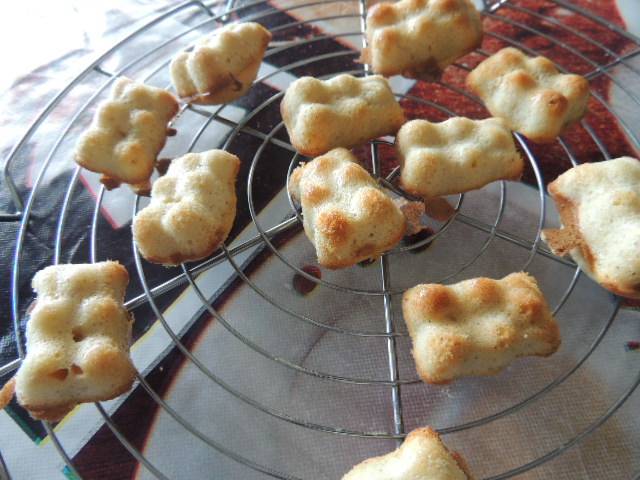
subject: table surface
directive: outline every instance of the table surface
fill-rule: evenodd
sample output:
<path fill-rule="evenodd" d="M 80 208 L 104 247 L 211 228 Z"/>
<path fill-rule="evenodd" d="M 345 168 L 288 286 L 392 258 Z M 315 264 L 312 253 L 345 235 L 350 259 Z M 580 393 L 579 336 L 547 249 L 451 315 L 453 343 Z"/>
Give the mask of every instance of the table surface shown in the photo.
<path fill-rule="evenodd" d="M 19 48 L 2 48 L 0 150 L 4 158 L 47 102 L 100 53 L 132 31 L 177 4 L 172 1 L 10 2 L 0 20 L 2 44 Z M 136 310 L 134 361 L 155 392 L 219 443 L 262 463 L 309 478 L 334 478 L 357 460 L 393 449 L 394 441 L 382 440 L 374 445 L 362 439 L 350 443 L 332 436 L 318 440 L 289 430 L 270 418 L 258 417 L 244 405 L 230 408 L 228 394 L 203 384 L 196 369 L 185 364 L 147 305 Z M 158 307 L 192 352 L 214 367 L 224 359 L 231 364 L 217 375 L 251 397 L 321 423 L 350 425 L 356 430 L 389 431 L 386 392 L 340 390 L 332 384 L 319 390 L 264 363 L 263 357 L 242 351 L 220 332 L 219 321 L 200 311 L 200 300 L 189 288 L 159 298 Z M 640 352 L 621 352 L 624 341 L 640 339 L 640 314 L 624 308 L 589 368 L 575 377 L 575 391 L 594 392 L 587 398 L 575 398 L 571 391 L 561 392 L 516 423 L 502 423 L 476 434 L 447 436 L 481 475 L 495 474 L 559 446 L 598 416 L 574 419 L 572 412 L 602 412 L 624 388 L 640 363 Z M 284 338 L 269 332 L 280 328 L 281 312 L 265 311 L 248 288 L 227 285 L 234 271 L 226 265 L 198 279 L 211 302 L 240 332 L 253 332 L 271 352 L 284 352 L 313 369 L 347 373 L 346 364 L 365 377 L 387 375 L 379 356 L 368 353 L 369 343 L 356 348 L 291 326 Z M 523 392 L 549 381 L 586 345 L 609 312 L 612 299 L 582 277 L 574 295 L 591 305 L 592 325 L 568 335 L 563 325 L 563 349 L 556 364 L 531 374 L 515 369 L 496 380 L 470 381 L 468 386 L 447 388 L 423 401 L 424 392 L 407 388 L 405 406 L 409 426 L 418 426 L 425 418 L 439 426 L 459 423 L 514 401 L 513 391 L 503 392 L 504 382 L 523 382 Z M 205 470 L 218 478 L 265 478 L 200 445 L 184 447 L 184 428 L 159 410 L 139 385 L 130 395 L 104 405 L 123 434 L 169 477 L 195 478 Z M 633 394 L 623 409 L 592 438 L 544 467 L 528 472 L 521 478 L 629 478 L 640 470 L 640 419 L 640 393 Z M 122 447 L 93 405 L 79 408 L 55 429 L 85 478 L 146 478 L 151 475 Z M 58 209 L 70 177 L 70 145 L 63 144 L 44 179 L 41 197 L 35 207 L 33 227 L 27 230 L 19 286 L 22 312 L 30 303 L 29 273 L 51 263 Z M 14 404 L 11 412 L 0 412 L 0 450 L 14 478 L 72 478 L 40 424 L 29 421 Z M 289 270 L 257 250 L 238 257 L 238 261 L 256 262 L 250 277 L 265 290 L 280 280 L 285 289 L 276 293 L 302 312 L 322 312 L 323 318 L 342 318 L 345 311 L 359 310 L 340 327 L 366 326 L 380 306 L 370 299 L 335 300 L 329 289 L 301 301 L 292 294 Z M 11 170 L 24 199 L 44 158 L 61 126 L 103 80 L 97 73 L 69 96 L 44 123 Z M 129 230 L 131 193 L 105 194 L 99 255 L 119 259 L 133 272 Z M 97 185 L 95 177 L 86 175 L 75 193 L 63 249 L 63 261 L 78 262 L 88 260 L 86 224 L 90 219 Z M 527 236 L 533 231 L 538 198 L 526 184 L 535 184 L 534 172 L 528 171 L 522 184 L 508 185 L 511 202 L 504 223 Z M 281 220 L 287 205 L 280 186 L 269 178 L 269 168 L 263 167 L 256 192 L 260 222 L 269 227 Z M 638 0 L 594 2 L 578 2 L 640 35 Z M 0 258 L 0 304 L 10 306 L 10 274 L 19 222 L 2 222 L 0 236 L 6 254 Z M 589 119 L 613 157 L 634 152 L 621 129 L 601 110 Z M 107 61 L 105 68 L 117 69 L 135 53 L 194 21 L 189 15 L 162 24 L 139 44 Z M 635 134 L 640 134 L 639 110 L 614 86 L 596 79 L 593 87 L 607 97 Z M 283 89 L 294 76 L 276 75 L 245 101 L 225 109 L 223 114 L 237 122 L 254 103 Z M 534 149 L 547 182 L 568 167 L 561 149 L 557 146 Z M 10 308 L 0 311 L 0 366 L 16 357 Z M 283 239 L 280 248 L 299 265 L 313 263 L 313 252 L 299 230 L 295 239 Z M 601 160 L 601 152 L 576 130 L 566 136 L 580 162 Z M 467 213 L 480 215 L 494 207 L 501 192 L 496 184 L 471 197 L 475 203 Z M 567 272 L 534 262 L 532 268 L 555 299 L 554 286 L 566 281 Z M 514 267 L 501 259 L 502 246 L 477 268 L 478 274 L 499 275 Z M 339 283 L 374 289 L 360 269 L 325 278 Z M 251 235 L 249 211 L 242 207 L 231 237 L 236 244 Z M 437 86 L 394 80 L 394 86 L 421 98 L 430 98 Z M 629 45 L 596 29 L 588 33 L 619 53 L 628 51 Z M 482 244 L 485 239 L 455 228 L 448 245 Z M 437 257 L 449 258 L 443 241 L 430 249 L 433 273 L 446 273 L 446 261 L 439 265 Z M 611 70 L 626 87 L 640 96 L 640 78 L 625 71 Z M 357 21 L 322 23 L 313 34 L 358 28 Z M 150 285 L 157 285 L 176 272 L 145 265 Z M 306 19 L 329 13 L 351 12 L 341 5 L 302 12 L 293 18 Z M 268 151 L 275 172 L 287 168 L 290 151 Z M 216 147 L 228 130 L 219 125 L 198 146 Z M 366 414 L 341 414 L 333 410 L 333 401 L 361 407 Z M 513 2 L 547 14 L 555 14 L 544 1 L 526 0 Z M 471 115 L 482 113 L 439 90 L 435 93 Z M 567 306 L 566 325 L 580 329 L 570 317 L 585 310 L 579 303 Z M 0 211 L 14 209 L 6 188 L 0 188 Z M 186 142 L 170 144 L 162 155 L 175 156 L 187 148 Z M 412 115 L 438 119 L 438 113 L 406 105 Z M 409 355 L 401 358 L 401 375 L 414 378 Z M 565 59 L 542 41 L 536 45 L 561 64 Z M 199 120 L 183 116 L 182 131 L 196 131 Z M 133 277 L 129 300 L 142 291 L 140 280 Z M 411 274 L 400 284 L 402 289 L 424 277 Z M 509 447 L 518 463 L 498 458 Z M 234 145 L 251 156 L 257 144 Z M 339 48 L 353 49 L 359 46 L 347 37 Z M 577 62 L 569 68 L 586 74 L 590 68 Z M 254 127 L 269 125 L 275 120 L 267 114 Z M 275 388 L 289 393 L 285 398 L 269 392 Z M 297 2 L 272 1 L 276 8 Z M 399 262 L 402 268 L 412 269 L 412 261 Z M 552 410 L 563 412 L 562 421 L 552 416 Z M 608 361 L 618 369 L 612 373 L 605 368 Z M 550 223 L 557 222 L 553 212 L 546 212 Z M 278 66 L 291 59 L 279 58 L 272 64 Z M 252 380 L 238 381 L 250 370 Z M 261 326 L 249 321 L 264 316 Z M 403 355 L 410 350 L 400 339 Z M 499 28 L 488 19 L 485 28 Z M 315 456 L 334 459 L 326 463 Z M 637 56 L 631 63 L 640 69 Z M 452 73 L 446 80 L 456 83 Z M 431 408 L 430 417 L 421 410 Z"/>

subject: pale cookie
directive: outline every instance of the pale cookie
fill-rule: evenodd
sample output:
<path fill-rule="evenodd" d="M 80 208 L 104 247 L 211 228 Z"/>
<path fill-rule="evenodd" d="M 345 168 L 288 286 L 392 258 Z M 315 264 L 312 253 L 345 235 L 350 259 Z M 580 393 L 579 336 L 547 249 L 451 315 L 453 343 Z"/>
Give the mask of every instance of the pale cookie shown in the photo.
<path fill-rule="evenodd" d="M 640 298 L 640 161 L 630 157 L 622 157 L 617 159 L 581 165 L 568 170 L 549 185 L 548 189 L 556 204 L 562 223 L 562 229 L 543 230 L 543 238 L 557 255 L 570 254 L 583 271 L 609 291 L 625 297 Z"/>
<path fill-rule="evenodd" d="M 346 149 L 341 148 L 333 150 L 294 170 L 290 182 L 290 188 L 292 195 L 302 206 L 305 233 L 315 246 L 319 264 L 332 269 L 347 267 L 367 259 L 376 258 L 399 242 L 404 235 L 406 228 L 406 221 L 400 209 L 393 201 L 377 184 L 367 171 L 356 163 L 356 158 Z"/>
<path fill-rule="evenodd" d="M 371 64 L 374 72 L 387 76 L 400 74 L 406 77 L 430 80 L 438 79 L 444 69 L 456 60 L 480 46 L 482 39 L 482 24 L 480 15 L 470 0 L 401 0 L 395 3 L 385 2 L 376 4 L 368 11 L 366 20 L 368 47 L 364 49 L 361 59 L 364 63 Z"/>
<path fill-rule="evenodd" d="M 357 465 L 344 476 L 341 480 L 473 480 L 465 461 L 458 453 L 448 450 L 435 431 L 428 427 L 414 430 L 408 434 L 402 445 L 394 451 L 385 455 L 368 459 Z"/>
<path fill-rule="evenodd" d="M 396 100 L 386 79 L 380 76 L 359 78 L 343 74 L 326 81 L 322 81 L 311 77 L 303 77 L 292 83 L 287 90 L 281 104 L 281 113 L 292 144 L 301 155 L 314 156 L 323 154 L 336 147 L 352 147 L 381 136 L 395 134 L 405 120 L 403 110 Z"/>
<path fill-rule="evenodd" d="M 117 186 L 121 183 L 128 183 L 138 192 L 149 188 L 149 181 L 158 154 L 164 146 L 167 135 L 167 124 L 178 111 L 178 103 L 174 96 L 167 91 L 135 82 L 122 76 L 115 81 L 111 94 L 111 98 L 100 105 L 94 117 L 92 125 L 78 140 L 75 155 L 75 161 L 84 168 L 94 172 L 103 173 L 101 181 L 110 188 Z"/>
<path fill-rule="evenodd" d="M 403 125 L 396 137 L 396 147 L 399 154 L 401 169 L 400 181 L 402 188 L 411 194 L 428 198 L 465 192 L 482 187 L 495 180 L 515 180 L 520 178 L 525 164 L 515 146 L 512 134 L 500 119 L 473 120 L 462 117 L 454 117 L 440 123 L 434 123 L 424 120 L 413 120 Z"/>
<path fill-rule="evenodd" d="M 206 257 L 216 250 L 227 237 L 233 225 L 236 213 L 236 195 L 235 184 L 240 164 L 238 157 L 222 150 L 212 150 L 200 153 L 190 153 L 172 161 L 166 174 L 157 180 L 152 187 L 150 204 L 135 215 L 132 228 L 135 242 L 143 257 L 152 262 L 167 265 L 176 265 L 182 262 L 196 260 Z"/>
<path fill-rule="evenodd" d="M 179 53 L 172 61 L 170 67 L 172 81 L 179 96 L 185 98 L 193 103 L 210 104 L 220 104 L 232 101 L 246 94 L 255 79 L 267 47 L 271 39 L 271 33 L 256 22 L 230 24 L 216 30 L 214 34 L 199 41 L 192 51 Z"/>
<path fill-rule="evenodd" d="M 573 74 L 561 74 L 550 60 L 541 56 L 533 58 L 527 56 L 515 48 L 505 48 L 480 63 L 468 76 L 466 82 L 467 87 L 482 99 L 491 114 L 504 119 L 510 129 L 520 132 L 530 139 L 537 142 L 549 142 L 562 133 L 567 127 L 581 119 L 586 111 L 589 98 L 589 83 L 584 77 Z"/>
<path fill-rule="evenodd" d="M 117 262 L 107 261 L 94 264 L 71 264 L 51 266 L 38 272 L 32 282 L 37 298 L 26 327 L 26 356 L 12 382 L 4 387 L 4 400 L 10 398 L 10 389 L 14 388 L 18 402 L 35 418 L 58 421 L 79 403 L 109 400 L 129 390 L 135 377 L 135 369 L 129 356 L 132 317 L 122 305 L 129 277 L 125 268 Z"/>
<path fill-rule="evenodd" d="M 512 273 L 500 280 L 478 278 L 460 282 L 454 285 L 426 284 L 416 286 L 406 291 L 403 297 L 403 313 L 413 344 L 413 354 L 419 375 L 425 382 L 437 384 L 447 383 L 459 377 L 496 374 L 518 357 L 529 356 L 549 356 L 558 349 L 561 341 L 558 326 L 534 278 L 525 273 Z"/>

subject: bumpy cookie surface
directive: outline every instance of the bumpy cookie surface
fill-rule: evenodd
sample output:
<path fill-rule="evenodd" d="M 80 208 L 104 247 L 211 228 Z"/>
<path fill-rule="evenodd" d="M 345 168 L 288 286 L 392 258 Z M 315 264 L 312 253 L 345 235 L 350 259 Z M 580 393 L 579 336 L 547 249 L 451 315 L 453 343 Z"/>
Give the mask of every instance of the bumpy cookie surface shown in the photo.
<path fill-rule="evenodd" d="M 511 274 L 499 280 L 480 278 L 468 280 L 449 286 L 437 284 L 423 284 L 410 289 L 403 295 L 403 315 L 413 342 L 413 354 L 420 377 L 428 383 L 447 383 L 456 378 L 466 376 L 489 375 L 497 373 L 519 356 L 549 356 L 557 350 L 561 342 L 559 329 L 534 278 L 524 272 Z"/>
<path fill-rule="evenodd" d="M 555 253 L 562 255 L 569 253 L 584 271 L 604 287 L 618 295 L 640 299 L 640 160 L 629 157 L 622 157 L 617 159 L 580 165 L 565 172 L 549 185 L 548 189 L 556 204 L 562 221 L 563 228 L 544 230 L 543 237 Z"/>
<path fill-rule="evenodd" d="M 395 3 L 385 2 L 374 5 L 368 12 L 366 21 L 368 46 L 363 52 L 362 59 L 365 63 L 370 63 L 374 71 L 385 76 L 400 74 L 410 78 L 437 79 L 445 68 L 460 57 L 479 47 L 482 40 L 482 23 L 479 13 L 470 0 L 401 0 Z"/>
<path fill-rule="evenodd" d="M 396 100 L 387 81 L 382 76 L 374 76 L 359 78 L 344 74 L 325 81 L 310 77 L 303 77 L 292 83 L 288 88 L 281 104 L 281 113 L 292 144 L 302 155 L 313 156 L 321 155 L 336 147 L 348 148 L 378 137 L 396 133 L 405 120 L 402 108 Z"/>
<path fill-rule="evenodd" d="M 170 68 L 173 83 L 179 96 L 188 99 L 191 103 L 220 104 L 232 101 L 244 95 L 249 89 L 255 79 L 266 49 L 271 39 L 271 33 L 257 23 L 248 22 L 231 24 L 220 28 L 211 36 L 205 38 L 196 44 L 192 51 L 179 53 L 172 61 Z"/>
<path fill-rule="evenodd" d="M 524 165 L 523 161 L 515 146 L 512 135 L 500 119 L 473 120 L 462 117 L 455 117 L 440 123 L 432 123 L 425 120 L 414 120 L 406 123 L 397 134 L 396 144 L 401 164 L 401 184 L 404 189 L 412 194 L 428 198 L 464 192 L 479 188 L 495 180 L 504 179 L 514 180 L 520 178 Z"/>
<path fill-rule="evenodd" d="M 572 124 L 582 118 L 586 110 L 589 97 L 589 84 L 585 78 L 575 74 L 561 74 L 549 59 L 540 56 L 532 58 L 513 48 L 505 48 L 480 63 L 468 76 L 466 82 L 468 88 L 481 98 L 492 115 L 503 118 L 507 123 L 508 127 L 523 134 L 530 139 L 537 142 L 550 142 Z"/>
<path fill-rule="evenodd" d="M 33 279 L 33 287 L 38 296 L 26 327 L 26 344 L 27 354 L 15 377 L 14 387 L 18 402 L 36 419 L 59 420 L 78 403 L 111 399 L 125 392 L 131 387 L 135 373 L 129 354 L 132 318 L 122 304 L 129 278 L 126 269 L 117 262 L 107 261 L 94 264 L 73 264 L 50 266 L 38 272 Z"/>
<path fill-rule="evenodd" d="M 437 433 L 430 428 L 426 427 L 414 430 L 408 434 L 404 442 L 397 450 L 385 455 L 368 459 L 357 465 L 342 478 L 342 480 L 472 480 L 465 462 L 459 454 L 449 451 L 440 439 Z"/>
<path fill-rule="evenodd" d="M 164 90 L 135 82 L 127 78 L 118 78 L 114 84 L 111 94 L 111 98 L 100 105 L 88 130 L 80 137 L 76 146 L 75 161 L 80 165 L 89 170 L 103 174 L 101 181 L 110 187 L 116 186 L 120 183 L 127 183 L 137 190 L 148 189 L 148 183 L 158 154 L 164 146 L 167 135 L 167 124 L 174 117 L 178 110 L 178 103 L 174 96 Z"/>
<path fill-rule="evenodd" d="M 334 150 L 296 169 L 291 176 L 290 187 L 293 197 L 301 203 L 304 220 L 305 233 L 315 246 L 319 263 L 328 268 L 341 268 L 353 265 L 362 260 L 377 257 L 400 241 L 406 229 L 406 221 L 400 209 L 378 185 L 368 172 L 356 163 L 355 158 L 348 150 L 340 148 Z"/>
<path fill-rule="evenodd" d="M 154 183 L 151 193 L 151 202 L 135 216 L 133 224 L 133 234 L 138 248 L 143 256 L 151 262 L 169 265 L 175 265 L 185 261 L 201 259 L 211 254 L 227 237 L 233 225 L 236 212 L 236 198 L 235 183 L 240 164 L 238 157 L 222 150 L 212 150 L 200 153 L 190 153 L 172 161 L 166 174 Z"/>

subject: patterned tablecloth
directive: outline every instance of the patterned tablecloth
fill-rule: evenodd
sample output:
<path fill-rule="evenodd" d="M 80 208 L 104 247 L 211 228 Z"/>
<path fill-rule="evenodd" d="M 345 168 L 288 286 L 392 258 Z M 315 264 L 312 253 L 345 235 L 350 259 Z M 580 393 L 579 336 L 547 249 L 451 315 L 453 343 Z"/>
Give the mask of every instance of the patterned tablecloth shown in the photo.
<path fill-rule="evenodd" d="M 87 126 L 113 75 L 125 75 L 166 89 L 169 85 L 166 60 L 215 27 L 211 15 L 222 14 L 226 5 L 142 0 L 98 2 L 59 2 L 11 2 L 0 21 L 3 44 L 0 150 L 5 158 L 39 111 L 101 52 L 160 15 L 165 15 L 94 65 L 64 96 L 14 158 L 9 171 L 23 199 L 36 187 L 29 223 L 0 222 L 0 238 L 6 252 L 0 259 L 0 366 L 17 358 L 11 307 L 12 263 L 21 329 L 32 297 L 29 283 L 34 272 L 55 261 L 79 263 L 90 260 L 93 217 L 97 218 L 95 257 L 117 259 L 127 266 L 132 279 L 127 299 L 136 317 L 132 355 L 143 379 L 131 392 L 114 401 L 78 407 L 54 428 L 79 475 L 88 478 L 267 478 L 261 469 L 297 478 L 338 479 L 354 462 L 394 449 L 392 406 L 384 335 L 353 335 L 354 331 L 383 333 L 385 308 L 379 292 L 381 279 L 378 262 L 339 271 L 319 271 L 313 250 L 299 225 L 271 238 L 274 251 L 262 241 L 198 275 L 197 289 L 186 281 L 146 302 L 142 294 L 183 272 L 134 261 L 129 224 L 137 201 L 127 187 L 104 193 L 97 213 L 94 205 L 100 189 L 96 175 L 81 171 L 75 178 L 71 153 L 76 136 Z M 551 202 L 543 203 L 535 185 L 549 182 L 570 166 L 568 154 L 581 163 L 639 153 L 631 137 L 640 135 L 640 55 L 631 39 L 574 11 L 545 0 L 511 0 L 484 19 L 483 51 L 494 52 L 510 41 L 548 56 L 564 69 L 588 76 L 594 93 L 584 124 L 571 128 L 559 142 L 542 146 L 527 143 L 541 170 L 528 165 L 522 183 L 496 183 L 465 196 L 459 215 L 435 240 L 418 249 L 389 256 L 392 295 L 405 430 L 428 424 L 445 431 L 445 441 L 464 454 L 478 478 L 490 477 L 549 456 L 549 461 L 517 478 L 592 479 L 631 478 L 640 472 L 640 394 L 633 391 L 640 379 L 640 352 L 628 347 L 640 338 L 640 315 L 629 304 L 617 311 L 617 301 L 581 274 L 570 291 L 574 268 L 530 251 L 541 221 L 549 227 L 559 223 Z M 346 1 L 318 4 L 302 0 L 273 0 L 236 5 L 224 22 L 253 18 L 276 31 L 257 81 L 248 96 L 220 110 L 210 107 L 186 109 L 174 124 L 179 134 L 170 139 L 160 157 L 169 158 L 224 145 L 242 159 L 238 216 L 228 243 L 231 249 L 292 215 L 284 186 L 294 154 L 280 122 L 279 95 L 297 77 L 360 70 L 359 3 Z M 481 275 L 498 277 L 524 267 L 537 277 L 551 305 L 556 306 L 564 344 L 553 358 L 520 360 L 498 377 L 468 380 L 437 388 L 416 381 L 406 329 L 399 313 L 400 292 L 421 281 L 456 281 Z M 0 452 L 13 479 L 75 478 L 44 428 L 14 403 L 0 414 Z M 446 119 L 449 111 L 476 118 L 488 115 L 482 107 L 461 93 L 467 71 L 484 58 L 475 52 L 447 70 L 441 83 L 425 83 L 394 77 L 391 82 L 409 118 Z M 640 9 L 637 0 L 570 3 L 605 18 L 615 28 L 640 34 Z M 390 146 L 379 147 L 384 175 L 398 163 Z M 314 285 L 295 272 L 295 267 L 318 272 L 329 285 Z M 5 184 L 1 185 L 0 210 L 16 210 Z M 239 133 L 233 127 L 257 106 L 261 107 Z M 368 148 L 355 149 L 364 166 L 372 165 Z M 69 199 L 64 224 L 59 220 L 65 197 Z M 444 225 L 427 218 L 430 232 Z M 17 261 L 14 253 L 19 232 L 22 244 Z M 492 421 L 472 423 L 491 415 Z"/>

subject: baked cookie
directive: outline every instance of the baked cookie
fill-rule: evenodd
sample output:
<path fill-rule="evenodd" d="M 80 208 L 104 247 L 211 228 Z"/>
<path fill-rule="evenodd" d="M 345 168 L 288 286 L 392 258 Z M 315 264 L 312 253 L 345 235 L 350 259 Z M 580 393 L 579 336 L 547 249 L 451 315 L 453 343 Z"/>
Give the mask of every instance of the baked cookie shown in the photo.
<path fill-rule="evenodd" d="M 251 22 L 230 24 L 216 30 L 214 34 L 199 41 L 191 52 L 182 52 L 173 59 L 170 66 L 171 78 L 178 95 L 192 103 L 209 104 L 220 104 L 232 101 L 246 94 L 255 79 L 267 47 L 271 39 L 271 33 L 259 24 Z"/>
<path fill-rule="evenodd" d="M 380 76 L 357 78 L 343 73 L 325 82 L 311 77 L 302 77 L 291 84 L 285 94 L 281 104 L 281 113 L 292 144 L 301 155 L 314 156 L 323 154 L 336 147 L 352 147 L 381 136 L 395 134 L 405 120 L 402 108 L 396 100 L 386 79 Z"/>
<path fill-rule="evenodd" d="M 388 2 L 378 3 L 368 10 L 366 20 L 368 47 L 363 50 L 361 60 L 371 65 L 374 72 L 387 76 L 400 74 L 406 77 L 428 80 L 437 80 L 441 75 L 442 71 L 456 60 L 480 46 L 482 39 L 482 24 L 480 15 L 470 0 L 401 0 L 394 3 Z"/>
<path fill-rule="evenodd" d="M 129 347 L 131 336 L 132 317 L 123 306 L 124 293 L 129 280 L 127 270 L 117 262 L 108 261 L 94 264 L 71 264 L 50 266 L 38 272 L 32 282 L 37 298 L 26 327 L 26 344 L 27 354 L 12 382 L 4 387 L 4 400 L 11 398 L 10 389 L 14 388 L 18 401 L 34 418 L 56 421 L 62 418 L 79 403 L 109 400 L 129 390 L 135 377 L 135 369 L 129 356 Z"/>
<path fill-rule="evenodd" d="M 541 56 L 533 58 L 527 56 L 516 48 L 505 48 L 483 61 L 467 76 L 466 83 L 468 88 L 482 99 L 491 114 L 504 119 L 508 127 L 523 134 L 528 138 L 537 142 L 549 142 L 562 133 L 567 127 L 581 119 L 586 111 L 589 98 L 589 83 L 584 77 L 573 74 L 561 74 L 550 60 Z"/>
<path fill-rule="evenodd" d="M 617 159 L 580 165 L 565 172 L 549 185 L 548 189 L 556 204 L 563 228 L 543 230 L 543 238 L 557 255 L 570 254 L 583 271 L 611 292 L 629 298 L 640 298 L 640 161 L 630 157 L 622 157 Z"/>
<path fill-rule="evenodd" d="M 240 164 L 238 157 L 222 150 L 212 150 L 200 153 L 190 153 L 172 161 L 166 174 L 157 180 L 152 187 L 150 204 L 136 214 L 132 225 L 133 235 L 137 246 L 143 257 L 152 262 L 167 265 L 176 265 L 182 262 L 196 260 L 209 256 L 227 237 L 233 225 L 236 212 L 236 198 L 235 183 Z"/>
<path fill-rule="evenodd" d="M 523 272 L 511 274 L 500 280 L 479 278 L 463 281 L 453 285 L 427 284 L 419 285 L 406 291 L 403 297 L 403 313 L 413 344 L 413 354 L 419 375 L 425 382 L 437 384 L 447 383 L 458 377 L 496 374 L 519 356 L 549 356 L 558 349 L 561 341 L 558 326 L 534 278 Z"/>
<path fill-rule="evenodd" d="M 448 450 L 435 431 L 428 427 L 414 430 L 408 434 L 404 442 L 397 450 L 385 455 L 368 459 L 357 465 L 344 476 L 341 480 L 472 480 L 473 478 L 464 460 L 458 453 Z"/>
<path fill-rule="evenodd" d="M 115 81 L 111 94 L 111 98 L 100 105 L 94 117 L 92 125 L 78 140 L 75 153 L 75 161 L 83 167 L 91 171 L 103 174 L 101 180 L 109 189 L 115 187 L 122 183 L 129 183 L 135 191 L 148 190 L 150 177 L 158 154 L 164 146 L 167 135 L 167 124 L 178 111 L 178 103 L 175 97 L 167 91 L 135 82 L 122 76 Z"/>
<path fill-rule="evenodd" d="M 415 120 L 408 122 L 401 127 L 396 138 L 396 147 L 399 154 L 401 169 L 400 183 L 403 189 L 414 195 L 430 198 L 446 195 L 460 193 L 479 188 L 495 180 L 515 180 L 521 177 L 524 166 L 522 158 L 516 149 L 511 133 L 500 119 L 473 120 L 462 117 L 454 117 L 440 123 L 434 123 L 424 120 Z"/>
<path fill-rule="evenodd" d="M 364 260 L 376 258 L 399 242 L 404 235 L 407 223 L 400 209 L 393 201 L 378 185 L 365 169 L 356 163 L 356 159 L 347 149 L 337 148 L 294 170 L 290 180 L 290 190 L 293 196 L 302 206 L 305 233 L 315 246 L 318 260 L 321 265 L 331 269 L 347 267 Z"/>

